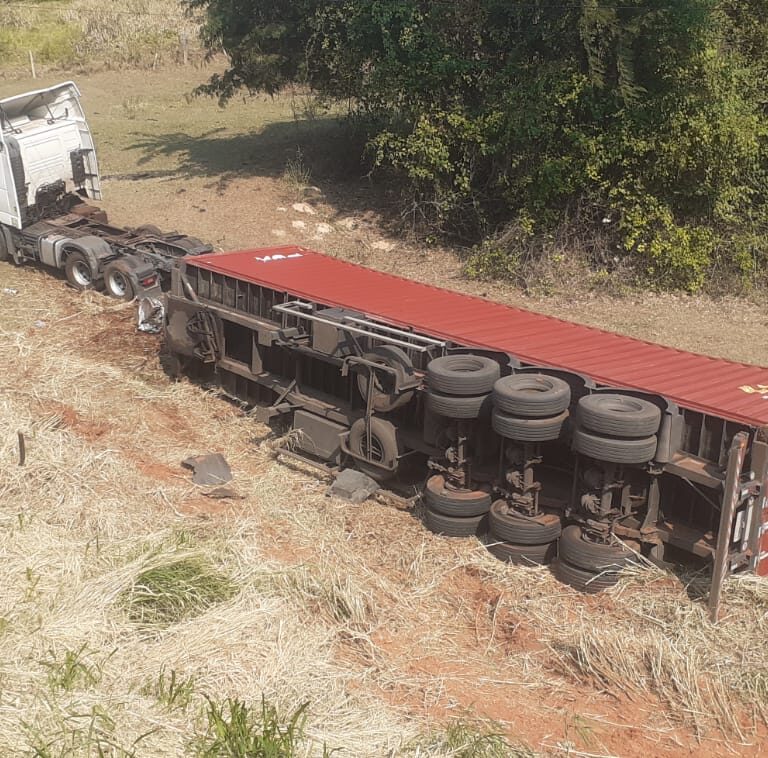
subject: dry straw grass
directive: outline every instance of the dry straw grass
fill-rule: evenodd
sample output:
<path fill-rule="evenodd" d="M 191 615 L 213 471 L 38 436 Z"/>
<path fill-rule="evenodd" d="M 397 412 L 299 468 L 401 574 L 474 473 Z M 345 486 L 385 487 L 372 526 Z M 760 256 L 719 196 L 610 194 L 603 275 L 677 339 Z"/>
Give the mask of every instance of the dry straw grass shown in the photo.
<path fill-rule="evenodd" d="M 43 747 L 40 754 L 187 755 L 207 732 L 211 700 L 223 714 L 227 700 L 260 708 L 261 697 L 287 716 L 308 702 L 300 754 L 319 755 L 326 748 L 344 748 L 343 755 L 494 756 L 515 753 L 494 732 L 513 728 L 457 724 L 446 731 L 426 718 L 431 712 L 473 721 L 470 706 L 510 697 L 510 716 L 560 729 L 563 713 L 549 704 L 553 696 L 610 691 L 625 705 L 629 725 L 658 730 L 659 740 L 690 726 L 702 739 L 755 740 L 754 727 L 768 712 L 767 648 L 768 586 L 746 578 L 729 584 L 723 622 L 713 628 L 695 595 L 698 579 L 686 589 L 652 569 L 627 578 L 605 597 L 585 599 L 555 581 L 547 570 L 504 567 L 474 541 L 434 538 L 407 512 L 369 502 L 357 507 L 327 498 L 318 479 L 274 461 L 269 446 L 252 442 L 266 431 L 220 398 L 187 383 L 169 384 L 154 361 L 141 358 L 152 338 L 131 336 L 132 313 L 96 295 L 78 296 L 36 273 L 3 269 L 20 295 L 2 298 L 4 319 L 0 327 L 0 650 L 4 696 L 0 710 L 0 754 L 19 754 Z M 178 465 L 183 458 L 211 450 L 225 452 L 236 474 L 234 486 L 243 497 L 216 510 Z M 571 743 L 553 737 L 545 750 L 554 754 L 579 754 Z M 17 429 L 26 434 L 27 464 L 18 466 Z"/>
<path fill-rule="evenodd" d="M 564 675 L 575 682 L 610 692 L 640 708 L 658 710 L 670 729 L 683 725 L 692 728 L 699 739 L 721 736 L 749 745 L 768 723 L 768 657 L 764 643 L 768 630 L 768 582 L 755 576 L 734 577 L 726 583 L 724 616 L 716 626 L 709 622 L 705 601 L 709 586 L 709 576 L 695 574 L 677 579 L 649 565 L 626 573 L 619 585 L 584 605 L 568 602 L 576 594 L 567 588 L 561 596 L 549 594 L 550 585 L 539 572 L 541 595 L 526 590 L 521 598 L 521 583 L 514 569 L 496 580 L 507 587 L 505 602 L 525 617 L 548 652 L 547 671 Z"/>
<path fill-rule="evenodd" d="M 345 507 L 326 499 L 318 482 L 273 462 L 270 450 L 253 450 L 254 423 L 216 397 L 186 383 L 169 384 L 155 365 L 135 370 L 136 358 L 118 342 L 119 329 L 130 330 L 133 315 L 98 296 L 60 293 L 61 283 L 12 271 L 19 296 L 3 298 L 4 319 L 0 332 L 0 597 L 3 703 L 0 709 L 0 754 L 182 756 L 192 753 L 207 732 L 211 709 L 224 713 L 224 702 L 259 704 L 262 697 L 281 714 L 291 714 L 308 702 L 299 755 L 322 755 L 323 748 L 343 747 L 345 755 L 456 755 L 440 739 L 421 741 L 432 726 L 373 693 L 411 682 L 378 655 L 370 637 L 382 620 L 380 602 L 385 595 L 399 625 L 433 584 L 435 576 L 420 574 L 415 593 L 397 608 L 403 589 L 356 560 L 345 547 Z M 177 464 L 183 457 L 208 450 L 224 450 L 238 475 L 235 485 L 244 497 L 230 517 L 194 518 L 188 506 L 203 500 Z M 18 466 L 17 429 L 27 440 L 27 463 Z M 44 284 L 52 296 L 32 299 Z M 302 555 L 282 554 L 293 543 Z"/>

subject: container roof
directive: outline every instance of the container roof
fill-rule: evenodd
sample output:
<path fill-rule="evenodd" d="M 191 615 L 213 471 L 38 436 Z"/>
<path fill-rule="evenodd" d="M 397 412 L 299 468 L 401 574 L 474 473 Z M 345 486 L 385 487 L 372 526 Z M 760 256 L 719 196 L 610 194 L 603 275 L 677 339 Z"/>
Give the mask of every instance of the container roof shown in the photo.
<path fill-rule="evenodd" d="M 254 283 L 312 302 L 351 309 L 378 320 L 461 345 L 505 352 L 522 362 L 572 371 L 592 378 L 599 384 L 632 389 L 663 396 L 683 407 L 757 427 L 768 425 L 768 368 L 739 363 L 679 350 L 440 288 L 374 270 L 296 246 L 284 246 L 186 258 L 186 264 Z"/>

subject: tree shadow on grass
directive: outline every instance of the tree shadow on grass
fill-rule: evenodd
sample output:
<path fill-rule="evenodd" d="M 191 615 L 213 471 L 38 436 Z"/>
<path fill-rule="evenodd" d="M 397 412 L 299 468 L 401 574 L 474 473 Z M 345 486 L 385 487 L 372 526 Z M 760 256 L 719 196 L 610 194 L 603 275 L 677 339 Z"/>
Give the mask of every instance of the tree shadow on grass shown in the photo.
<path fill-rule="evenodd" d="M 396 214 L 396 192 L 392 185 L 369 176 L 369 168 L 363 158 L 365 136 L 340 119 L 329 117 L 302 121 L 287 120 L 271 123 L 256 132 L 232 134 L 223 128 L 211 130 L 199 137 L 182 132 L 161 134 L 137 133 L 129 149 L 141 153 L 137 163 L 148 168 L 123 178 L 172 177 L 209 177 L 216 180 L 216 189 L 222 193 L 233 180 L 252 177 L 278 178 L 283 176 L 289 162 L 300 156 L 303 164 L 310 172 L 310 183 L 321 187 L 326 200 L 341 213 L 354 213 L 373 209 L 386 221 L 392 222 Z M 177 165 L 173 169 L 154 171 L 148 166 L 155 160 L 171 158 Z"/>

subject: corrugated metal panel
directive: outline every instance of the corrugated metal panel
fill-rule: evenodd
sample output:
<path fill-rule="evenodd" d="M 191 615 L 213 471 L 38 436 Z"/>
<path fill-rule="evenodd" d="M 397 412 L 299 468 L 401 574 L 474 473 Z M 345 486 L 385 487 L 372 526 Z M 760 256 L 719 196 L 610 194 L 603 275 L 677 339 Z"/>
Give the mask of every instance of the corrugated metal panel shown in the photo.
<path fill-rule="evenodd" d="M 753 426 L 768 425 L 768 395 L 745 393 L 740 386 L 768 385 L 768 368 L 736 363 L 666 347 L 439 288 L 376 271 L 295 246 L 206 255 L 186 260 L 188 266 L 197 266 L 239 278 L 318 303 L 349 308 L 385 322 L 464 345 L 498 350 L 515 356 L 524 362 L 565 369 L 589 376 L 601 384 L 636 389 L 664 396 L 685 407 Z"/>

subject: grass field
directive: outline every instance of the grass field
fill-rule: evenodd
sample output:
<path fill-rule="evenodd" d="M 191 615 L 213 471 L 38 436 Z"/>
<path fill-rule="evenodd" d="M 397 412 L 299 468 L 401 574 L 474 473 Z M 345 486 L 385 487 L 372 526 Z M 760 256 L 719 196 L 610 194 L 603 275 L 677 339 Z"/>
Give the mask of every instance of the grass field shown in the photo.
<path fill-rule="evenodd" d="M 105 0 L 26 0 L 22 2 L 0 2 L 0 77 L 17 75 L 21 72 L 31 72 L 30 54 L 37 71 L 64 70 L 92 71 L 101 69 L 146 68 L 183 60 L 186 46 L 187 62 L 197 62 L 203 58 L 198 38 L 199 16 L 188 15 L 176 0 Z"/>
<path fill-rule="evenodd" d="M 158 339 L 135 333 L 133 309 L 92 294 L 77 295 L 48 273 L 0 267 L 0 726 L 0 754 L 51 756 L 288 755 L 393 756 L 595 756 L 760 755 L 765 744 L 768 701 L 768 587 L 749 578 L 729 584 L 722 623 L 712 628 L 700 600 L 704 579 L 640 572 L 603 597 L 583 597 L 556 582 L 546 569 L 507 568 L 473 540 L 451 540 L 428 534 L 415 514 L 376 501 L 352 506 L 325 496 L 326 483 L 307 471 L 274 460 L 268 429 L 218 397 L 186 382 L 170 384 L 158 364 Z M 463 282 L 453 251 L 420 247 L 393 235 L 387 190 L 329 161 L 327 146 L 345 135 L 333 119 L 294 120 L 312 104 L 299 96 L 235 101 L 225 110 L 188 94 L 210 71 L 180 67 L 153 71 L 104 71 L 78 77 L 99 149 L 107 209 L 118 223 L 180 228 L 225 248 L 296 241 L 366 264 L 693 349 L 768 363 L 763 311 L 745 302 L 635 295 L 618 301 L 590 293 L 531 299 L 507 286 Z M 180 460 L 205 451 L 225 452 L 235 472 L 236 499 L 212 500 L 190 482 Z M 3 97 L 62 77 L 0 83 Z M 27 439 L 27 463 L 18 466 L 18 431 Z"/>

